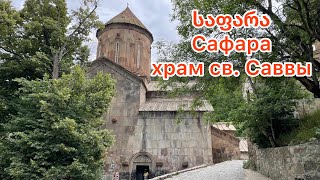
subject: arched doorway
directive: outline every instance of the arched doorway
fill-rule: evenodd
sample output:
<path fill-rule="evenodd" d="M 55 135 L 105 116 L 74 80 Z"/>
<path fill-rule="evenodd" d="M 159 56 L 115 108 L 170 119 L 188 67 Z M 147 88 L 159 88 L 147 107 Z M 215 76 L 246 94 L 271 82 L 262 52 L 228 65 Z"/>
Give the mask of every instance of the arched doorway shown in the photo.
<path fill-rule="evenodd" d="M 148 178 L 149 178 L 153 177 L 154 167 L 154 162 L 151 154 L 147 153 L 138 153 L 132 157 L 131 164 L 131 179 L 134 180 L 144 180 L 144 173 L 147 172 L 148 172 L 149 176 Z"/>

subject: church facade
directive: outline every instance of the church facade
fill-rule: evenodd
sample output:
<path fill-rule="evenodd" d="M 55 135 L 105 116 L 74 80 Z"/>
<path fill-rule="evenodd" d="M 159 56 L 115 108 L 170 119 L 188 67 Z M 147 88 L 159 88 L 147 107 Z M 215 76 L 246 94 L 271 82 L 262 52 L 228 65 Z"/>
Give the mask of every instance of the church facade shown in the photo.
<path fill-rule="evenodd" d="M 213 162 L 212 151 L 212 140 L 211 125 L 203 120 L 203 114 L 214 110 L 206 101 L 191 114 L 191 105 L 193 100 L 191 95 L 187 95 L 177 98 L 168 98 L 168 92 L 159 88 L 156 82 L 151 81 L 150 74 L 152 34 L 131 11 L 128 7 L 122 12 L 106 23 L 104 29 L 97 30 L 97 37 L 99 41 L 96 60 L 92 62 L 88 75 L 92 77 L 98 72 L 109 73 L 116 81 L 116 95 L 112 101 L 111 106 L 104 116 L 105 124 L 103 128 L 109 129 L 115 137 L 115 142 L 106 155 L 104 169 L 106 178 L 111 179 L 115 174 L 120 176 L 120 179 L 143 179 L 143 175 L 148 172 L 149 178 L 175 171 L 204 164 L 210 164 Z M 179 115 L 179 123 L 176 121 Z"/>

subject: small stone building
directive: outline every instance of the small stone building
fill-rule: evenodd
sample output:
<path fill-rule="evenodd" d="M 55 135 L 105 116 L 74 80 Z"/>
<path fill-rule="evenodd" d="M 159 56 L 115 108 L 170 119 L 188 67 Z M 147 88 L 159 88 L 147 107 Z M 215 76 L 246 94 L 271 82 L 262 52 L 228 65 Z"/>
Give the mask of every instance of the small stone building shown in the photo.
<path fill-rule="evenodd" d="M 104 128 L 110 129 L 115 136 L 116 142 L 107 152 L 105 164 L 105 178 L 110 179 L 115 174 L 119 174 L 121 179 L 143 179 L 143 175 L 145 171 L 149 171 L 149 178 L 178 170 L 203 164 L 208 164 L 212 163 L 211 125 L 203 120 L 203 114 L 207 112 L 213 111 L 212 106 L 205 102 L 191 113 L 191 105 L 193 100 L 191 95 L 187 95 L 175 99 L 166 97 L 168 92 L 158 88 L 157 83 L 150 80 L 151 50 L 151 45 L 153 41 L 153 37 L 151 33 L 131 11 L 128 7 L 122 12 L 113 18 L 105 24 L 105 28 L 97 31 L 98 44 L 97 59 L 92 62 L 88 75 L 92 77 L 98 72 L 109 73 L 116 81 L 116 95 L 112 100 L 110 110 L 104 115 L 105 123 Z"/>
<path fill-rule="evenodd" d="M 248 142 L 247 138 L 239 137 L 240 142 L 239 143 L 240 155 L 240 159 L 245 160 L 249 159 L 248 152 Z"/>

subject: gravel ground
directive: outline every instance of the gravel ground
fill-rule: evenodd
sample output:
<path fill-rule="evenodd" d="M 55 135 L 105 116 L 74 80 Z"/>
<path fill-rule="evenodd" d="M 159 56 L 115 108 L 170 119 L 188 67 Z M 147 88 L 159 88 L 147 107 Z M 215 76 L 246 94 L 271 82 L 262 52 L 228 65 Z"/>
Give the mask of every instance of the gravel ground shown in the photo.
<path fill-rule="evenodd" d="M 239 160 L 235 160 L 233 161 L 228 161 L 217 164 L 203 168 L 187 172 L 181 174 L 168 179 L 169 180 L 271 180 L 256 172 L 249 170 L 245 170 L 242 168 L 243 164 L 243 161 Z"/>

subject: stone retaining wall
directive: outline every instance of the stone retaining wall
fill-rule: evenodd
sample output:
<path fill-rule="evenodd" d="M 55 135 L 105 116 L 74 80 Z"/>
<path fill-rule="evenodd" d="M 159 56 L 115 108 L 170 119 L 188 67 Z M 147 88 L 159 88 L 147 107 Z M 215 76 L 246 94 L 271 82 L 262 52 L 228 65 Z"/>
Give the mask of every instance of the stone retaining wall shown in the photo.
<path fill-rule="evenodd" d="M 254 161 L 256 165 L 257 171 L 275 180 L 320 180 L 320 141 L 315 141 L 307 143 L 293 146 L 274 148 L 258 149 L 254 146 L 251 146 L 250 159 Z"/>

